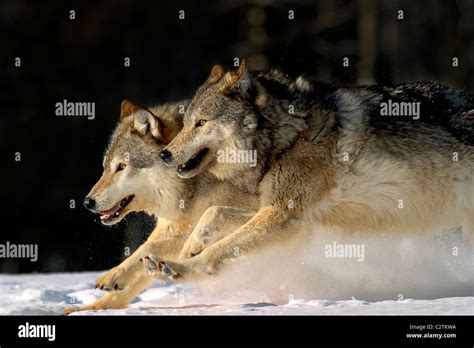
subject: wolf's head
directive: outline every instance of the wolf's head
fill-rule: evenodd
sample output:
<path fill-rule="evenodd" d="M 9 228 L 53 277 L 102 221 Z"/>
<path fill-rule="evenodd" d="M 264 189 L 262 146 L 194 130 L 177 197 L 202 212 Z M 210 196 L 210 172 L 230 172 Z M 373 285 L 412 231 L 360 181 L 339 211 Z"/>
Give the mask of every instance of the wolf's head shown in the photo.
<path fill-rule="evenodd" d="M 257 121 L 249 95 L 251 91 L 252 78 L 247 70 L 244 60 L 237 71 L 227 72 L 219 65 L 214 66 L 208 79 L 197 91 L 190 103 L 185 113 L 182 130 L 165 149 L 161 154 L 161 158 L 169 165 L 175 167 L 180 177 L 185 178 L 191 178 L 207 168 L 216 176 L 222 179 L 234 174 L 237 166 L 249 166 L 241 163 L 227 163 L 217 160 L 219 151 L 234 150 L 250 150 L 254 148 L 255 136 L 257 125 Z"/>
<path fill-rule="evenodd" d="M 155 214 L 163 213 L 163 209 L 169 206 L 177 207 L 179 203 L 172 201 L 179 199 L 178 191 L 181 184 L 174 171 L 166 167 L 159 157 L 160 152 L 182 128 L 182 117 L 178 114 L 179 103 L 150 109 L 138 106 L 124 99 L 121 106 L 121 114 L 119 122 L 112 135 L 110 142 L 103 159 L 103 173 L 101 177 L 84 200 L 85 207 L 91 211 L 100 215 L 101 222 L 106 225 L 111 225 L 118 222 L 129 213 L 135 211 L 145 211 Z"/>

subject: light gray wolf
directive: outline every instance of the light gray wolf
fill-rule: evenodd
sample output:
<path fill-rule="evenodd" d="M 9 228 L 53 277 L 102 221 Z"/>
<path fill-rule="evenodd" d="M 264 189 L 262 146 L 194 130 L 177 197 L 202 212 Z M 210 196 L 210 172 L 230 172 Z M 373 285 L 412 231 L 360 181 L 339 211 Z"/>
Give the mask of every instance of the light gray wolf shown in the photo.
<path fill-rule="evenodd" d="M 252 216 L 249 212 L 258 210 L 257 196 L 251 193 L 238 190 L 230 184 L 208 175 L 197 176 L 190 180 L 184 180 L 178 177 L 173 169 L 166 166 L 159 157 L 161 151 L 182 128 L 182 115 L 178 111 L 185 102 L 172 103 L 152 108 L 141 107 L 127 100 L 122 102 L 120 119 L 103 158 L 103 174 L 84 200 L 86 208 L 99 215 L 102 223 L 108 225 L 116 224 L 132 211 L 144 211 L 154 215 L 158 218 L 157 226 L 144 244 L 123 262 L 98 279 L 95 286 L 110 292 L 95 302 L 80 308 L 74 307 L 65 309 L 64 313 L 68 314 L 78 310 L 89 310 L 123 308 L 141 291 L 150 285 L 153 278 L 146 273 L 140 261 L 142 257 L 151 253 L 175 260 L 187 258 L 198 253 L 209 244 L 217 240 L 234 228 L 242 224 Z"/>
<path fill-rule="evenodd" d="M 341 86 L 319 82 L 311 78 L 301 77 L 290 79 L 278 71 L 250 73 L 244 61 L 236 71 L 227 72 L 220 66 L 215 66 L 207 80 L 197 91 L 185 112 L 183 128 L 161 153 L 161 158 L 183 178 L 190 179 L 204 171 L 245 191 L 259 193 L 261 208 L 248 222 L 193 257 L 176 263 L 151 254 L 145 263 L 153 273 L 184 280 L 217 271 L 224 260 L 261 251 L 265 247 L 281 247 L 298 236 L 311 235 L 317 225 L 348 231 L 403 233 L 417 233 L 445 227 L 460 226 L 467 235 L 473 236 L 474 206 L 474 98 L 465 92 L 431 82 L 404 83 L 388 86 Z M 244 163 L 224 163 L 217 161 L 217 153 L 224 148 L 257 151 L 257 165 L 251 168 Z"/>

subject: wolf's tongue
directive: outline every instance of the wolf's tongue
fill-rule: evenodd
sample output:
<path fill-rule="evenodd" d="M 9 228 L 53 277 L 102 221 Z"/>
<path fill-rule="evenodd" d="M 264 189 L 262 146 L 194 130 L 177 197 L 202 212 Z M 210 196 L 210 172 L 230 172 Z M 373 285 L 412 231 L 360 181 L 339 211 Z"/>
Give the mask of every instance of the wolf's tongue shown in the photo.
<path fill-rule="evenodd" d="M 100 212 L 101 216 L 102 215 L 110 216 L 114 214 L 119 210 L 121 206 L 121 202 L 118 202 L 114 207 L 109 210 Z"/>

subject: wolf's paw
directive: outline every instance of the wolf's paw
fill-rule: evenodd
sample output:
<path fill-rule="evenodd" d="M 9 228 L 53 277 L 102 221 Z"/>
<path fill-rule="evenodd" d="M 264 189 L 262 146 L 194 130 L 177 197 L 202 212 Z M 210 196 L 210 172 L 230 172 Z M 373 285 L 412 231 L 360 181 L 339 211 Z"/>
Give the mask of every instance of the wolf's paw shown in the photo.
<path fill-rule="evenodd" d="M 182 260 L 177 262 L 171 261 L 165 261 L 152 255 L 147 256 L 142 259 L 142 261 L 148 273 L 156 278 L 160 279 L 166 283 L 169 280 L 178 281 L 180 282 L 190 280 L 197 280 L 194 278 L 199 278 L 204 275 L 209 275 L 214 274 L 216 270 L 215 263 L 211 262 L 206 258 L 203 257 L 205 251 L 202 253 L 190 259 Z"/>
<path fill-rule="evenodd" d="M 62 316 L 63 315 L 68 315 L 74 312 L 80 311 L 81 310 L 80 307 L 67 307 L 65 308 L 64 308 Z"/>
<path fill-rule="evenodd" d="M 175 280 L 181 277 L 180 273 L 174 269 L 181 269 L 181 267 L 177 267 L 178 263 L 173 263 L 172 267 L 170 264 L 172 262 L 166 262 L 161 260 L 153 255 L 150 255 L 143 258 L 142 261 L 148 273 L 154 277 L 160 279 L 165 283 L 169 280 Z"/>
<path fill-rule="evenodd" d="M 134 281 L 138 275 L 142 270 L 138 263 L 134 263 L 128 266 L 119 265 L 113 268 L 105 274 L 99 277 L 96 282 L 96 288 L 107 291 L 118 290 L 122 290 Z"/>

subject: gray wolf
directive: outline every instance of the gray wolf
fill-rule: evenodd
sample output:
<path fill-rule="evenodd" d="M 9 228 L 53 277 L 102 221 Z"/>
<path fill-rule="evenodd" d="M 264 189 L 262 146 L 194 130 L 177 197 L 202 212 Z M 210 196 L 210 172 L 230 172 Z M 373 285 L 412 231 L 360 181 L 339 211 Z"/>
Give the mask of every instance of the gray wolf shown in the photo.
<path fill-rule="evenodd" d="M 465 234 L 472 236 L 474 227 L 474 98 L 467 93 L 432 82 L 416 82 L 385 86 L 338 86 L 303 77 L 291 80 L 279 71 L 250 73 L 243 62 L 237 71 L 227 72 L 220 66 L 215 66 L 207 80 L 197 91 L 186 110 L 181 131 L 166 147 L 161 154 L 162 159 L 183 178 L 191 179 L 204 171 L 247 192 L 259 192 L 260 209 L 251 219 L 233 232 L 206 248 L 198 255 L 179 262 L 167 262 L 163 258 L 150 256 L 145 262 L 153 273 L 184 280 L 215 272 L 225 260 L 260 251 L 264 248 L 280 247 L 290 240 L 310 234 L 316 224 L 349 232 L 360 231 L 367 233 L 419 233 L 437 228 L 461 226 Z M 223 148 L 257 151 L 257 165 L 252 167 L 240 162 L 224 163 L 216 160 L 216 154 Z M 387 106 L 399 105 L 395 112 L 387 112 Z M 410 115 L 410 110 L 416 110 L 417 115 Z"/>
<path fill-rule="evenodd" d="M 146 242 L 124 261 L 97 280 L 96 287 L 110 292 L 92 304 L 79 308 L 65 308 L 66 314 L 79 310 L 89 310 L 123 308 L 141 291 L 150 285 L 153 278 L 145 272 L 140 261 L 142 257 L 151 253 L 174 260 L 187 258 L 199 253 L 207 244 L 212 243 L 228 233 L 228 228 L 234 228 L 242 224 L 251 217 L 250 211 L 258 208 L 256 195 L 238 190 L 228 183 L 220 181 L 209 175 L 198 176 L 190 180 L 182 180 L 176 175 L 174 170 L 164 165 L 159 156 L 164 147 L 182 129 L 182 116 L 178 110 L 185 102 L 173 103 L 151 108 L 142 107 L 126 100 L 122 102 L 120 119 L 103 158 L 103 174 L 84 200 L 86 208 L 99 215 L 102 223 L 108 225 L 116 224 L 132 211 L 145 211 L 158 217 L 158 223 Z"/>

